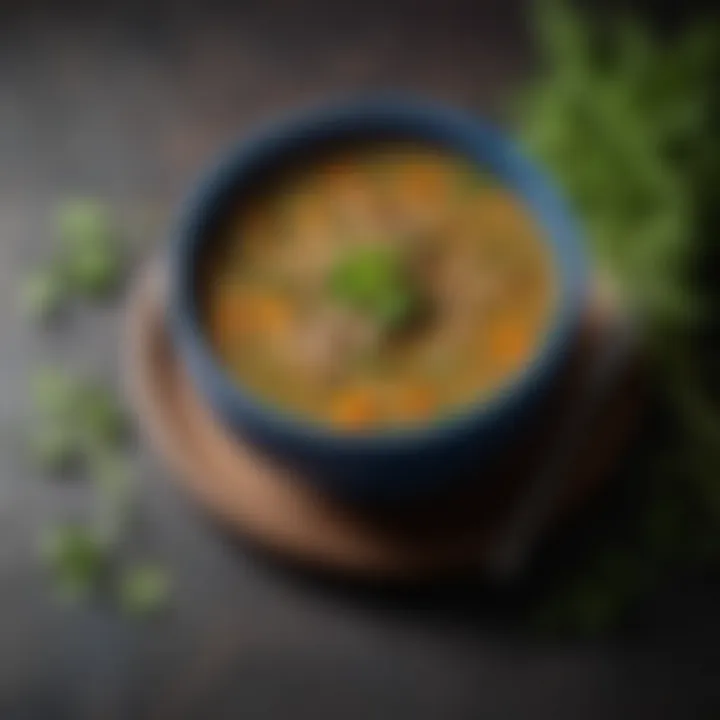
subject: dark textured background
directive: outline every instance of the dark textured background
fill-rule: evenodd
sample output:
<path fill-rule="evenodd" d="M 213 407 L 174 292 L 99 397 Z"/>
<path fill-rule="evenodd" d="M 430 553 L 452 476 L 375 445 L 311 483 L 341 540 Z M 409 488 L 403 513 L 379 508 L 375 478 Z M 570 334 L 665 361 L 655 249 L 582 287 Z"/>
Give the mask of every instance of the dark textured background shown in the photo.
<path fill-rule="evenodd" d="M 74 313 L 64 334 L 44 337 L 17 321 L 14 304 L 18 275 L 49 250 L 51 205 L 63 196 L 91 193 L 114 199 L 141 255 L 162 241 L 170 209 L 210 155 L 251 126 L 283 109 L 361 90 L 393 88 L 415 91 L 487 113 L 500 106 L 507 90 L 533 67 L 521 1 L 422 2 L 203 2 L 188 3 L 0 3 L 0 423 L 0 718 L 361 718 L 414 719 L 534 718 L 555 720 L 703 718 L 720 709 L 718 591 L 689 578 L 681 580 L 645 607 L 634 632 L 600 642 L 550 643 L 530 639 L 502 610 L 503 600 L 471 587 L 392 595 L 307 581 L 283 572 L 225 542 L 170 485 L 145 451 L 138 452 L 137 465 L 143 484 L 143 545 L 171 565 L 178 586 L 173 611 L 155 626 L 135 626 L 103 610 L 65 612 L 50 603 L 36 557 L 37 532 L 48 521 L 87 502 L 87 488 L 53 485 L 29 470 L 18 450 L 13 424 L 24 414 L 29 368 L 43 361 L 75 363 L 113 375 L 117 369 L 117 310 Z"/>

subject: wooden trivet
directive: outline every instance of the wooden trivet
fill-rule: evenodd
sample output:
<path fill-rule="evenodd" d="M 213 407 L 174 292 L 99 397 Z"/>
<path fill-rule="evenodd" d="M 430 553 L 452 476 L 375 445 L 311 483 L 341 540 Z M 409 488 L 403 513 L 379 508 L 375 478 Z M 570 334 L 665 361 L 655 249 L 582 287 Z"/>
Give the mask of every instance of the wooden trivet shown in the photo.
<path fill-rule="evenodd" d="M 212 514 L 260 546 L 321 570 L 405 580 L 424 579 L 456 572 L 497 570 L 494 554 L 499 542 L 507 544 L 508 531 L 523 513 L 522 503 L 548 464 L 548 456 L 557 457 L 558 445 L 585 395 L 580 393 L 590 365 L 613 338 L 608 331 L 616 323 L 618 311 L 598 297 L 587 315 L 586 326 L 570 368 L 543 408 L 536 426 L 496 465 L 481 472 L 496 474 L 498 480 L 485 481 L 408 508 L 370 514 L 325 496 L 225 430 L 192 387 L 165 328 L 165 287 L 163 267 L 154 261 L 140 275 L 128 299 L 123 357 L 128 392 L 142 431 L 176 479 Z M 641 397 L 637 362 L 625 363 L 603 391 L 603 396 L 564 463 L 566 477 L 544 500 L 552 503 L 550 511 L 535 518 L 536 531 L 545 530 L 587 501 L 612 473 L 636 424 Z M 522 541 L 535 544 L 537 531 Z"/>

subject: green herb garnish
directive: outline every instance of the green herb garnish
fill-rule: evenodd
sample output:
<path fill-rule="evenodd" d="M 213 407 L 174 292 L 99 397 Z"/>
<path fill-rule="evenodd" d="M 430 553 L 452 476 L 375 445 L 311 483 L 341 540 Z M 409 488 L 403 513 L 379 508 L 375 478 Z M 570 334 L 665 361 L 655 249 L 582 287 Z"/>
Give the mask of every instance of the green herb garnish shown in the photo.
<path fill-rule="evenodd" d="M 50 264 L 29 274 L 20 290 L 19 304 L 23 313 L 34 320 L 46 320 L 52 318 L 75 296 L 98 296 L 107 295 L 118 287 L 126 266 L 118 236 L 113 226 L 109 209 L 100 202 L 88 200 L 71 200 L 58 207 L 55 221 L 60 247 L 59 251 Z"/>
<path fill-rule="evenodd" d="M 85 599 L 97 592 L 107 569 L 109 559 L 107 547 L 91 530 L 80 525 L 66 525 L 52 529 L 43 539 L 41 551 L 52 572 L 58 594 L 63 600 L 74 601 Z"/>
<path fill-rule="evenodd" d="M 36 426 L 31 433 L 28 443 L 30 455 L 36 464 L 46 472 L 61 473 L 77 464 L 81 457 L 81 449 L 77 437 L 72 428 L 59 422 L 41 421 Z"/>
<path fill-rule="evenodd" d="M 420 307 L 420 296 L 399 255 L 395 250 L 386 246 L 366 245 L 351 248 L 345 251 L 332 270 L 329 280 L 329 289 L 333 299 L 353 310 L 364 314 L 385 328 L 393 329 L 403 326 L 413 317 Z"/>
<path fill-rule="evenodd" d="M 33 320 L 45 321 L 53 318 L 63 309 L 68 297 L 68 289 L 62 275 L 51 266 L 33 271 L 25 279 L 20 292 L 20 306 L 23 314 Z"/>
<path fill-rule="evenodd" d="M 51 470 L 58 470 L 70 461 L 98 454 L 102 451 L 119 447 L 126 433 L 127 420 L 118 402 L 110 391 L 95 381 L 83 381 L 71 375 L 55 369 L 45 368 L 38 372 L 32 381 L 32 391 L 35 428 L 30 440 L 31 451 L 42 465 Z"/>
<path fill-rule="evenodd" d="M 49 367 L 40 370 L 31 379 L 32 412 L 27 444 L 32 457 L 45 471 L 56 475 L 72 466 L 92 481 L 95 498 L 92 524 L 68 524 L 48 530 L 42 539 L 42 554 L 50 569 L 57 596 L 66 601 L 90 600 L 106 589 L 114 593 L 113 598 L 124 610 L 135 615 L 149 615 L 169 602 L 170 583 L 161 568 L 145 564 L 122 570 L 120 555 L 124 538 L 128 535 L 134 496 L 130 465 L 124 453 L 128 424 L 124 411 L 113 392 L 98 382 Z M 48 266 L 29 275 L 20 293 L 21 310 L 32 319 L 49 319 L 74 296 L 98 297 L 117 287 L 125 266 L 120 239 L 113 227 L 111 210 L 101 202 L 74 199 L 58 207 L 54 225 L 61 247 Z"/>
<path fill-rule="evenodd" d="M 104 294 L 113 290 L 119 282 L 124 266 L 116 232 L 113 225 L 111 212 L 103 203 L 90 200 L 72 200 L 59 207 L 57 213 L 57 225 L 63 251 L 62 259 L 63 269 L 72 290 L 84 295 L 95 295 Z"/>
<path fill-rule="evenodd" d="M 167 572 L 163 567 L 147 563 L 142 563 L 129 568 L 121 575 L 118 593 L 121 608 L 130 615 L 144 617 L 157 614 L 166 607 L 170 597 L 171 586 L 170 579 Z"/>

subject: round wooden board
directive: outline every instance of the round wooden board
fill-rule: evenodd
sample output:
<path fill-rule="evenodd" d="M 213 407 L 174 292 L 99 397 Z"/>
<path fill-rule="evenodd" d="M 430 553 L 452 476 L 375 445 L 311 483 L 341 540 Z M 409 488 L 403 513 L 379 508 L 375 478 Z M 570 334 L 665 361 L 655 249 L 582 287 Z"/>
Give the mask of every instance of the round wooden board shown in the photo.
<path fill-rule="evenodd" d="M 490 471 L 500 475 L 502 482 L 486 482 L 406 508 L 371 515 L 322 495 L 252 447 L 228 434 L 192 388 L 165 329 L 165 288 L 163 267 L 153 262 L 141 274 L 130 295 L 127 309 L 124 365 L 128 393 L 143 432 L 178 481 L 215 516 L 259 545 L 319 569 L 395 579 L 421 579 L 458 572 L 483 570 L 492 544 L 528 479 L 537 474 L 560 421 L 572 405 L 574 392 L 586 361 L 604 340 L 602 328 L 607 320 L 604 312 L 590 312 L 585 335 L 570 369 L 525 440 L 518 445 Z M 574 455 L 571 480 L 552 514 L 553 523 L 586 499 L 609 476 L 626 444 L 640 407 L 636 372 L 626 372 L 614 385 L 581 446 Z"/>

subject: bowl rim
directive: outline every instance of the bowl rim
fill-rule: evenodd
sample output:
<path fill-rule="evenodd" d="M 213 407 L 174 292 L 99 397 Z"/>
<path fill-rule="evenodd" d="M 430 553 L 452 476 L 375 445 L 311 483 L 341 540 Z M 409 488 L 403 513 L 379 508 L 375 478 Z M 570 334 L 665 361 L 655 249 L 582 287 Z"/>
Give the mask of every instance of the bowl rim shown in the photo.
<path fill-rule="evenodd" d="M 353 452 L 406 450 L 460 435 L 475 435 L 480 427 L 495 426 L 509 409 L 535 391 L 542 376 L 555 366 L 578 327 L 587 303 L 589 267 L 582 236 L 566 203 L 549 178 L 509 138 L 488 121 L 464 111 L 434 102 L 398 95 L 363 98 L 306 109 L 267 124 L 236 142 L 208 168 L 183 202 L 172 231 L 169 256 L 170 278 L 168 314 L 171 333 L 181 353 L 190 353 L 215 385 L 230 413 L 262 423 L 302 442 L 327 445 Z M 541 236 L 551 250 L 559 287 L 554 311 L 545 336 L 528 362 L 488 395 L 472 399 L 451 414 L 426 422 L 368 431 L 345 431 L 262 397 L 230 376 L 210 345 L 198 313 L 194 260 L 208 236 L 208 229 L 221 198 L 233 192 L 249 174 L 313 142 L 319 145 L 357 134 L 370 136 L 381 127 L 399 135 L 435 143 L 434 132 L 448 139 L 460 153 L 480 167 L 479 156 L 490 149 L 498 161 L 512 169 L 523 186 L 507 185 L 529 205 L 537 206 L 529 212 L 543 230 Z M 191 377 L 201 394 L 214 406 L 198 378 Z M 538 216 L 539 208 L 544 207 L 544 222 Z"/>

